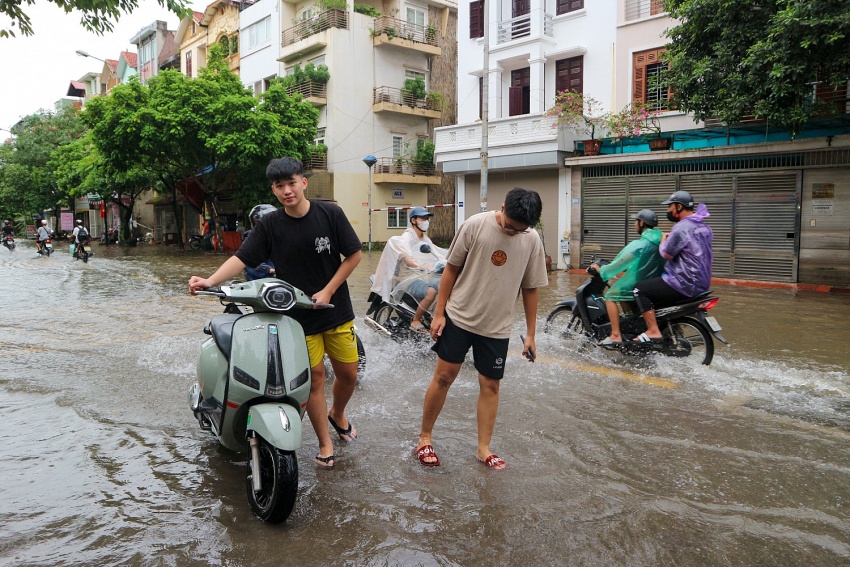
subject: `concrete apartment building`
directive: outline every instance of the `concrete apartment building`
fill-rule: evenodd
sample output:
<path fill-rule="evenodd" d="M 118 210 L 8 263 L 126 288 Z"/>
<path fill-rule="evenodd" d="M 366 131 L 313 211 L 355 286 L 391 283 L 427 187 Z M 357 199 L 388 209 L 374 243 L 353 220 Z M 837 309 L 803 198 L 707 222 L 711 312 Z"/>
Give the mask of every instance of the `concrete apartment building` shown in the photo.
<path fill-rule="evenodd" d="M 753 119 L 740 124 L 696 123 L 687 115 L 667 108 L 668 93 L 655 91 L 647 77 L 658 71 L 666 39 L 663 32 L 674 24 L 657 0 L 617 0 L 616 4 L 539 0 L 538 4 L 512 0 L 490 7 L 490 144 L 489 209 L 495 208 L 506 190 L 517 184 L 537 189 L 544 198 L 544 245 L 559 267 L 587 265 L 592 254 L 610 258 L 634 237 L 627 216 L 645 207 L 664 212 L 660 202 L 678 188 L 687 190 L 709 207 L 714 235 L 714 276 L 743 279 L 850 286 L 850 144 L 847 87 L 827 90 L 813 83 L 813 96 L 831 101 L 832 113 L 813 120 L 795 137 L 787 130 Z M 542 114 L 552 105 L 562 74 L 582 79 L 573 82 L 581 92 L 599 99 L 609 110 L 618 110 L 639 98 L 664 111 L 659 119 L 661 134 L 671 146 L 669 150 L 651 151 L 645 138 L 603 140 L 600 156 L 582 156 L 582 143 L 570 133 L 551 127 L 552 121 Z M 458 125 L 436 130 L 437 160 L 445 173 L 457 176 L 458 200 L 467 200 L 467 216 L 478 211 L 481 132 L 473 77 L 480 74 L 483 47 L 480 39 L 465 38 L 464 30 L 476 31 L 476 2 L 460 9 L 458 98 L 460 103 Z M 660 228 L 671 228 L 665 219 Z"/>

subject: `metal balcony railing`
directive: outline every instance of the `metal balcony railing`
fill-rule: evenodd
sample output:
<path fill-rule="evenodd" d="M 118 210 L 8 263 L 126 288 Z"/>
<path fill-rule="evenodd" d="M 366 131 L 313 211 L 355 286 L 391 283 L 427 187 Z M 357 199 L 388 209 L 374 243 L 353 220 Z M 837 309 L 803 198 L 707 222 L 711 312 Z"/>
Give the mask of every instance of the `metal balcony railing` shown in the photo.
<path fill-rule="evenodd" d="M 389 39 L 397 37 L 415 42 L 422 43 L 434 46 L 438 46 L 436 29 L 433 25 L 425 26 L 412 23 L 389 16 L 381 16 L 375 19 L 374 31 L 376 35 L 386 34 Z"/>
<path fill-rule="evenodd" d="M 327 99 L 327 84 L 319 83 L 312 81 L 306 81 L 286 88 L 287 94 L 291 96 L 296 93 L 300 94 L 305 98 L 318 98 Z"/>
<path fill-rule="evenodd" d="M 382 174 L 413 175 L 432 176 L 437 175 L 435 164 L 422 164 L 406 158 L 393 158 L 383 157 L 379 158 L 375 166 L 375 174 Z"/>
<path fill-rule="evenodd" d="M 384 86 L 373 88 L 373 104 L 385 102 L 421 109 L 437 111 L 441 111 L 440 103 L 434 98 L 427 96 L 423 99 L 418 99 L 409 90 Z"/>
<path fill-rule="evenodd" d="M 300 22 L 293 27 L 282 32 L 282 47 L 286 47 L 313 35 L 332 28 L 345 29 L 349 29 L 349 19 L 347 11 L 335 9 L 329 9 L 318 14 L 310 18 Z"/>
<path fill-rule="evenodd" d="M 664 0 L 625 0 L 625 20 L 630 21 L 648 17 L 664 13 Z"/>
<path fill-rule="evenodd" d="M 325 153 L 311 152 L 303 162 L 304 170 L 328 170 L 328 165 L 327 154 Z"/>
<path fill-rule="evenodd" d="M 497 32 L 497 43 L 504 43 L 519 38 L 531 36 L 532 27 L 531 14 L 526 14 L 511 19 L 502 21 L 498 23 Z M 544 35 L 554 38 L 553 19 L 552 14 L 544 13 L 543 30 Z"/>

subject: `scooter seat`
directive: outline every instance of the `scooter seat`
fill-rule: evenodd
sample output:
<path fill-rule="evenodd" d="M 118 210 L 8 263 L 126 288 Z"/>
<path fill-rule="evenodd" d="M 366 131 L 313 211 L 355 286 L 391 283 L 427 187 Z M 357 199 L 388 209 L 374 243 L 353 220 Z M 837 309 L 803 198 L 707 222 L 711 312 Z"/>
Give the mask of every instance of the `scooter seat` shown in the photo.
<path fill-rule="evenodd" d="M 233 328 L 235 321 L 244 315 L 239 314 L 222 314 L 212 318 L 207 325 L 205 332 L 209 329 L 210 333 L 219 349 L 228 361 L 230 360 Z"/>

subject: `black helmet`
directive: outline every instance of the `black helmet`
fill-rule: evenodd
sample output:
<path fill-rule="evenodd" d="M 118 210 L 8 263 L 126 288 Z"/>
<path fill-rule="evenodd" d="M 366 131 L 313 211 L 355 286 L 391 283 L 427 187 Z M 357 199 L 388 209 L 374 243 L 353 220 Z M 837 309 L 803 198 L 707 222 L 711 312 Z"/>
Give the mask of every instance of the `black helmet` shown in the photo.
<path fill-rule="evenodd" d="M 655 212 L 650 209 L 642 209 L 637 213 L 630 216 L 630 219 L 635 220 L 639 220 L 643 221 L 646 226 L 653 228 L 657 226 L 658 222 L 657 216 Z"/>
<path fill-rule="evenodd" d="M 249 214 L 249 218 L 251 223 L 252 229 L 260 219 L 267 214 L 278 210 L 273 206 L 269 204 L 260 204 L 252 208 Z"/>
<path fill-rule="evenodd" d="M 661 203 L 663 205 L 668 205 L 674 203 L 682 204 L 686 209 L 694 209 L 694 201 L 692 197 L 689 192 L 680 190 L 673 193 L 668 199 Z"/>

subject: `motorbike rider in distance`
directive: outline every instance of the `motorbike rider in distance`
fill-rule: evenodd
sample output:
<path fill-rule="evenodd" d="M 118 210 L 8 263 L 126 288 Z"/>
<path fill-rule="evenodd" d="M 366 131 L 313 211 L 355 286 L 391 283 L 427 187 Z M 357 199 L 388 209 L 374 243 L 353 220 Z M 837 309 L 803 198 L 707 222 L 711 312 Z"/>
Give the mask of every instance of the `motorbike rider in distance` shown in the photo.
<path fill-rule="evenodd" d="M 47 227 L 48 223 L 46 219 L 41 219 L 41 225 L 37 230 L 37 242 L 36 240 L 37 249 L 40 253 L 44 247 L 44 243 L 49 239 L 51 235 L 51 231 Z"/>
<path fill-rule="evenodd" d="M 276 270 L 270 259 L 253 268 L 246 266 L 244 270 L 245 277 L 249 281 L 270 277 L 276 277 Z M 262 217 L 269 213 L 277 211 L 275 207 L 269 204 L 259 204 L 252 208 L 249 214 L 249 220 L 251 224 L 251 229 L 253 229 Z M 251 233 L 250 229 L 243 233 L 243 240 L 248 238 Z"/>
<path fill-rule="evenodd" d="M 602 346 L 614 345 L 622 342 L 618 302 L 630 302 L 634 300 L 634 288 L 637 282 L 660 276 L 666 262 L 657 250 L 664 234 L 657 227 L 658 221 L 656 213 L 649 209 L 643 209 L 629 218 L 635 221 L 633 226 L 640 237 L 631 242 L 609 263 L 603 266 L 593 263 L 587 268 L 588 273 L 598 273 L 601 278 L 606 281 L 618 274 L 623 274 L 608 290 L 604 295 L 606 308 L 611 326 L 610 335 L 598 344 Z"/>
<path fill-rule="evenodd" d="M 8 220 L 5 220 L 2 229 L 2 234 L 5 238 L 6 237 L 13 234 L 13 229 Z"/>
<path fill-rule="evenodd" d="M 667 262 L 661 275 L 635 284 L 634 295 L 635 301 L 647 325 L 647 330 L 636 338 L 636 342 L 658 342 L 662 336 L 655 317 L 655 308 L 669 306 L 706 292 L 710 284 L 713 255 L 712 247 L 713 233 L 704 220 L 710 216 L 707 207 L 702 202 L 695 207 L 694 198 L 686 191 L 677 191 L 661 204 L 668 205 L 667 218 L 675 224 L 671 231 L 663 236 L 659 252 Z"/>

